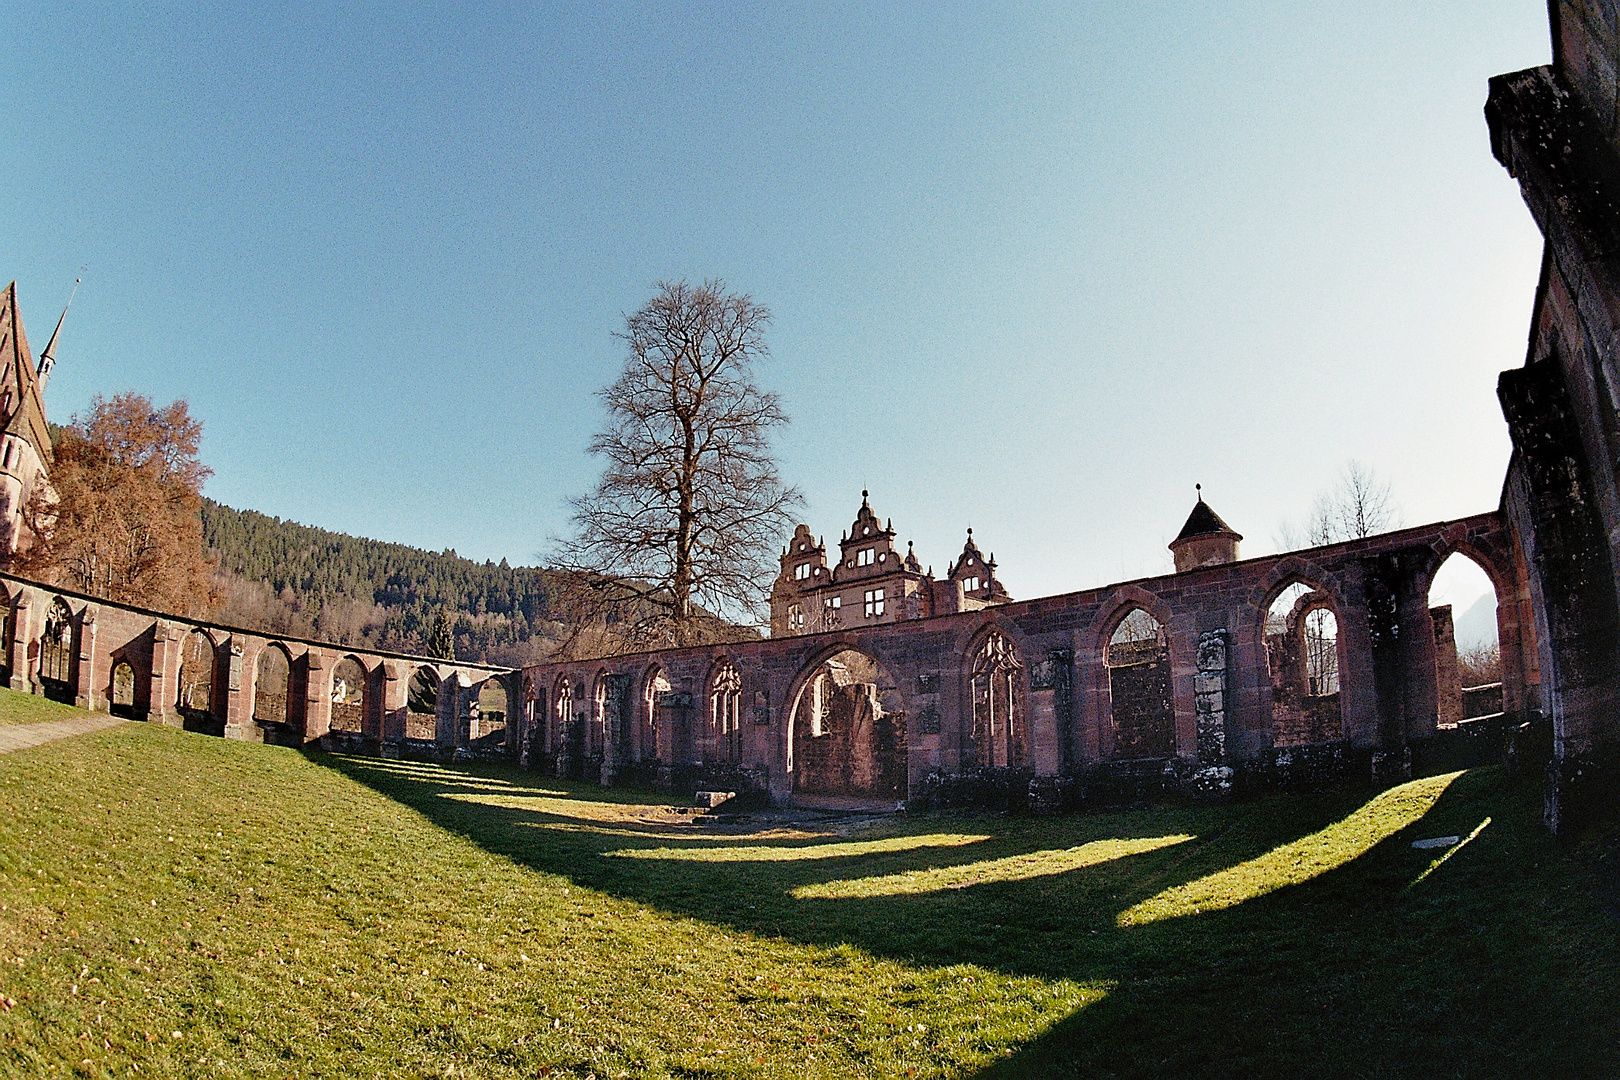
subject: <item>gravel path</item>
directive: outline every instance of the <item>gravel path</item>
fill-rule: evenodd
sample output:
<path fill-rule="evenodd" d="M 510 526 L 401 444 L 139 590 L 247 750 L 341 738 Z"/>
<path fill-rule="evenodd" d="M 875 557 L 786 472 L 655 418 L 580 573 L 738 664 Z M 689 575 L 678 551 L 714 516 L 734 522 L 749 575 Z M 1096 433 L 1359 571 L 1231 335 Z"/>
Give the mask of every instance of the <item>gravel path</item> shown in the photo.
<path fill-rule="evenodd" d="M 0 725 L 0 753 L 5 753 L 65 738 L 107 729 L 128 722 L 123 718 L 102 714 L 91 714 L 61 720 L 30 724 Z"/>

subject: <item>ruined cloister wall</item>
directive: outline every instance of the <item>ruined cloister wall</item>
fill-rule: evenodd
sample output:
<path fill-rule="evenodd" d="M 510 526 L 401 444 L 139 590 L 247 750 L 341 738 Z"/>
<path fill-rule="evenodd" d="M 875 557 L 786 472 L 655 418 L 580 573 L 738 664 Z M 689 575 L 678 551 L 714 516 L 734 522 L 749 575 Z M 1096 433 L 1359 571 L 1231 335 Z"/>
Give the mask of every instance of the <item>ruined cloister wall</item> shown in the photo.
<path fill-rule="evenodd" d="M 1244 766 L 1271 772 L 1321 758 L 1371 767 L 1390 779 L 1410 768 L 1412 750 L 1435 739 L 1443 700 L 1428 594 L 1433 576 L 1447 556 L 1459 551 L 1480 563 L 1497 588 L 1505 709 L 1513 714 L 1540 707 L 1530 637 L 1521 631 L 1526 591 L 1503 518 L 1492 513 L 1324 547 L 950 615 L 805 635 L 534 666 L 525 669 L 528 758 L 533 766 L 613 781 L 636 776 L 672 784 L 730 781 L 755 787 L 779 802 L 793 798 L 794 780 L 795 702 L 826 661 L 847 649 L 874 660 L 903 712 L 909 793 L 985 773 L 990 758 L 975 742 L 975 663 L 989 635 L 1002 635 L 1016 653 L 1013 691 L 1022 759 L 1004 771 L 1035 780 L 1123 771 L 1174 778 L 1174 786 L 1224 790 Z M 1342 738 L 1316 753 L 1275 748 L 1265 621 L 1270 602 L 1294 581 L 1320 592 L 1337 619 Z M 1143 763 L 1123 759 L 1117 746 L 1106 645 L 1121 620 L 1140 607 L 1163 627 L 1170 671 L 1173 755 Z M 717 735 L 711 684 L 727 664 L 741 675 L 742 729 L 734 748 Z M 601 747 L 600 754 L 565 754 L 571 745 Z M 648 690 L 661 675 L 670 690 L 656 696 Z M 602 692 L 610 683 L 632 689 L 622 697 Z"/>
<path fill-rule="evenodd" d="M 505 717 L 516 717 L 524 706 L 520 679 L 507 669 L 344 647 L 330 643 L 269 635 L 122 605 L 0 573 L 0 610 L 6 613 L 0 659 L 10 689 L 58 698 L 86 709 L 123 712 L 137 719 L 200 730 L 237 740 L 282 742 L 393 756 L 404 754 L 440 756 L 462 749 L 504 753 L 506 740 L 481 730 L 489 722 L 470 714 L 480 688 L 495 679 L 506 697 Z M 284 714 L 278 723 L 254 717 L 261 657 L 267 649 L 279 649 L 287 659 Z M 405 731 L 406 691 L 410 678 L 424 668 L 438 687 L 434 738 L 408 739 Z M 358 731 L 333 730 L 334 671 L 348 659 L 362 671 Z M 192 634 L 200 634 L 206 674 L 205 702 L 183 702 L 182 651 Z M 122 665 L 128 665 L 127 703 L 120 702 L 114 673 Z M 51 618 L 53 610 L 67 615 L 61 627 Z M 61 681 L 48 677 L 51 669 L 67 676 Z M 182 709 L 182 703 L 202 705 L 196 709 Z"/>

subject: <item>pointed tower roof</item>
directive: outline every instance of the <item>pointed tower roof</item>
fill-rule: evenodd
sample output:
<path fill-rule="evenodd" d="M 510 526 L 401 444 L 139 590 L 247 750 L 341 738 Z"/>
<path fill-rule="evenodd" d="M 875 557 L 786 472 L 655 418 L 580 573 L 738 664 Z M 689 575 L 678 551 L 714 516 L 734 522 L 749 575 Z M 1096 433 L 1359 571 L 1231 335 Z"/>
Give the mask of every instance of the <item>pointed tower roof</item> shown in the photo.
<path fill-rule="evenodd" d="M 0 397 L 0 405 L 5 406 L 0 418 L 4 433 L 26 440 L 33 445 L 41 460 L 48 463 L 52 461 L 51 441 L 33 358 L 23 328 L 16 300 L 16 285 L 13 281 L 0 295 L 0 384 L 14 391 L 14 398 Z"/>
<path fill-rule="evenodd" d="M 76 278 L 70 297 L 46 346 L 38 358 L 37 379 L 41 392 L 47 383 L 56 360 L 55 350 L 67 313 L 76 294 L 76 290 L 82 279 Z"/>
<path fill-rule="evenodd" d="M 850 545 L 880 537 L 892 538 L 895 534 L 892 526 L 886 527 L 870 506 L 868 490 L 863 489 L 862 493 L 863 501 L 846 539 L 840 542 L 845 548 Z"/>
<path fill-rule="evenodd" d="M 1230 534 L 1238 540 L 1243 539 L 1201 498 L 1201 484 L 1198 489 L 1200 493 L 1195 505 L 1182 529 L 1175 539 L 1178 541 L 1195 536 L 1214 534 Z"/>

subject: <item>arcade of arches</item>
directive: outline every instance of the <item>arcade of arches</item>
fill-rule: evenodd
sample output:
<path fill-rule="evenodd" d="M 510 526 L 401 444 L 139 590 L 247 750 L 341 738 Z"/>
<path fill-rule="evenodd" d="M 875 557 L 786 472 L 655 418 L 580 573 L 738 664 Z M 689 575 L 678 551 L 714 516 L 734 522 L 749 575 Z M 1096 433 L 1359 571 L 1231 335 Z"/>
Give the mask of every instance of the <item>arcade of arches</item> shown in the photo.
<path fill-rule="evenodd" d="M 179 622 L 0 576 L 11 686 L 226 737 L 389 755 L 508 757 L 532 769 L 604 782 L 753 790 L 781 803 L 803 796 L 972 801 L 990 790 L 1008 802 L 1052 805 L 1076 791 L 1119 791 L 1121 784 L 1219 793 L 1254 778 L 1287 779 L 1290 770 L 1370 770 L 1385 778 L 1492 741 L 1478 736 L 1541 708 L 1525 578 L 1500 517 L 1489 514 L 1296 553 L 1239 561 L 1211 555 L 1231 532 L 1200 502 L 1201 512 L 1226 531 L 1201 538 L 1197 565 L 1162 577 L 1059 596 L 784 637 L 532 667 L 516 672 L 265 637 L 217 626 Z M 1450 606 L 1428 606 L 1436 572 L 1453 555 L 1477 563 L 1494 595 L 1500 679 L 1487 687 L 1462 685 Z"/>
<path fill-rule="evenodd" d="M 1073 790 L 1119 791 L 1121 784 L 1218 793 L 1241 784 L 1355 771 L 1393 780 L 1414 768 L 1496 751 L 1504 726 L 1541 708 L 1525 574 L 1501 519 L 1492 513 L 1304 551 L 1237 561 L 1235 535 L 1201 501 L 1188 526 L 1197 555 L 1182 572 L 1111 587 L 985 608 L 736 643 L 530 667 L 523 672 L 528 714 L 536 720 L 520 751 L 531 768 L 603 781 L 756 790 L 779 802 L 802 796 L 971 799 L 970 791 L 1014 792 L 1011 802 L 1073 801 Z M 1499 679 L 1486 687 L 1462 687 L 1450 607 L 1427 604 L 1437 570 L 1451 555 L 1471 560 L 1487 574 L 1494 597 Z"/>

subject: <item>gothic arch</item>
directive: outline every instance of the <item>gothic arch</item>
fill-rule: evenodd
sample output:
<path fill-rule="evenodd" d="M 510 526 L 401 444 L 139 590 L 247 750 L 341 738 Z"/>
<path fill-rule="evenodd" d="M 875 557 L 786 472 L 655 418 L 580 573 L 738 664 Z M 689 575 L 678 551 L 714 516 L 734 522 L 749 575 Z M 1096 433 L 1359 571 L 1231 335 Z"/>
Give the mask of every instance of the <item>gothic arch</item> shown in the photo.
<path fill-rule="evenodd" d="M 966 681 L 963 700 L 967 703 L 967 738 L 963 743 L 964 765 L 1003 768 L 1023 768 L 1033 764 L 1033 749 L 1027 717 L 1028 671 L 1017 641 L 994 620 L 981 627 L 970 640 L 964 655 L 963 672 Z"/>
<path fill-rule="evenodd" d="M 253 664 L 253 689 L 252 708 L 254 721 L 260 725 L 276 725 L 282 728 L 290 723 L 292 655 L 282 643 L 274 641 L 266 644 L 256 654 Z"/>
<path fill-rule="evenodd" d="M 333 665 L 331 680 L 331 716 L 329 728 L 331 732 L 352 735 L 363 735 L 367 726 L 367 705 L 372 697 L 369 674 L 364 664 L 354 654 L 346 654 Z"/>
<path fill-rule="evenodd" d="M 783 767 L 791 789 L 797 792 L 879 798 L 903 798 L 907 791 L 907 728 L 908 696 L 881 659 L 854 644 L 852 634 L 848 640 L 828 643 L 811 653 L 792 681 L 784 705 Z"/>
<path fill-rule="evenodd" d="M 1177 757 L 1179 743 L 1174 689 L 1172 639 L 1168 612 L 1146 590 L 1135 590 L 1141 596 L 1121 596 L 1097 623 L 1100 629 L 1090 646 L 1097 653 L 1101 677 L 1098 691 L 1102 757 L 1117 760 Z M 1139 601 L 1146 596 L 1160 608 L 1158 613 Z"/>
<path fill-rule="evenodd" d="M 714 749 L 714 757 L 720 761 L 740 763 L 742 759 L 742 678 L 740 670 L 729 655 L 722 654 L 710 664 L 708 675 L 705 679 L 704 708 L 706 738 Z"/>
<path fill-rule="evenodd" d="M 64 598 L 56 595 L 48 606 L 38 644 L 38 679 L 45 697 L 72 705 L 74 697 L 73 682 L 76 667 L 77 637 L 74 613 Z"/>

